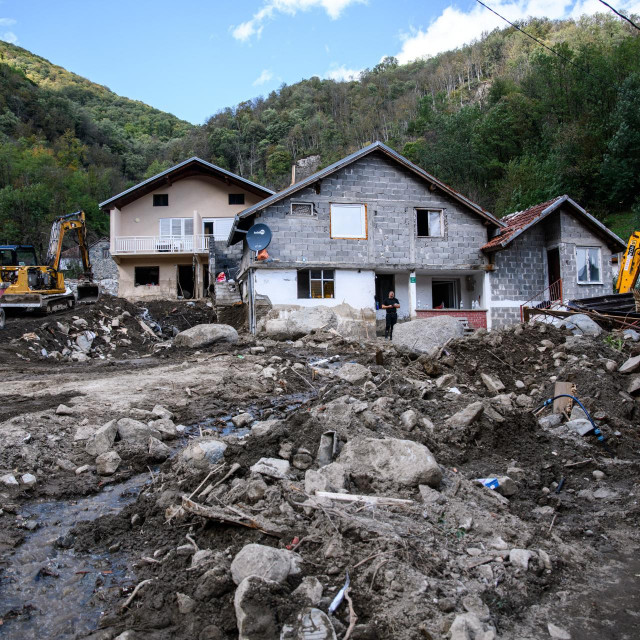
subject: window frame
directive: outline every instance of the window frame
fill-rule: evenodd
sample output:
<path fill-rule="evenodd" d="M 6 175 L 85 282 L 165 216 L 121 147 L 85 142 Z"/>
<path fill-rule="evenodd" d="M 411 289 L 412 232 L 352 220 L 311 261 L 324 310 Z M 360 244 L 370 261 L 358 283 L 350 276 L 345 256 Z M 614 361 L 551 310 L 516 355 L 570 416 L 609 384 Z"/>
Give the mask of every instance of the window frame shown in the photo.
<path fill-rule="evenodd" d="M 444 209 L 424 207 L 414 207 L 415 215 L 415 232 L 417 238 L 445 238 L 444 217 Z M 433 235 L 429 233 L 429 235 L 420 235 L 418 231 L 418 216 L 421 211 L 427 214 L 427 228 L 430 233 L 430 226 L 429 213 L 436 213 L 439 215 L 440 235 Z"/>
<path fill-rule="evenodd" d="M 330 223 L 330 239 L 355 240 L 368 240 L 368 209 L 366 203 L 343 203 L 335 202 L 333 203 L 329 203 L 330 213 L 329 219 Z M 334 206 L 339 207 L 361 207 L 361 214 L 364 227 L 364 235 L 352 236 L 333 236 L 333 220 L 332 218 Z"/>
<path fill-rule="evenodd" d="M 134 287 L 159 286 L 160 286 L 160 265 L 152 265 L 148 266 L 142 265 L 135 265 L 134 268 Z M 137 269 L 157 269 L 157 283 L 148 283 L 140 284 L 136 281 L 138 280 L 136 273 Z"/>
<path fill-rule="evenodd" d="M 575 252 L 576 276 L 576 281 L 578 285 L 602 285 L 604 282 L 602 278 L 603 274 L 602 263 L 602 246 L 584 245 L 579 246 L 575 245 Z M 597 250 L 598 261 L 599 280 L 590 280 L 591 275 L 589 266 L 588 253 L 589 250 Z M 580 273 L 578 265 L 578 252 L 582 250 L 586 252 L 587 275 L 588 279 L 585 281 L 580 281 Z"/>
<path fill-rule="evenodd" d="M 246 201 L 245 193 L 228 193 L 228 204 L 231 206 L 244 206 Z M 243 202 L 232 202 L 232 197 L 236 198 L 240 198 Z"/>
<path fill-rule="evenodd" d="M 195 235 L 195 229 L 193 223 L 193 218 L 189 217 L 169 217 L 165 218 L 159 218 L 158 221 L 159 226 L 158 231 L 158 237 L 163 238 L 181 238 L 190 237 Z M 181 222 L 181 234 L 173 234 L 173 221 L 180 220 Z M 162 221 L 169 221 L 171 234 L 162 234 Z M 185 233 L 186 221 L 191 221 L 192 227 L 191 233 Z"/>
<path fill-rule="evenodd" d="M 296 272 L 297 299 L 304 300 L 322 300 L 335 299 L 335 269 L 309 269 L 298 269 Z M 308 287 L 307 296 L 303 297 L 300 296 L 300 285 L 299 278 L 301 273 L 307 273 Z M 322 297 L 312 297 L 312 282 L 321 282 Z M 333 286 L 332 296 L 325 296 L 325 283 L 331 282 Z M 320 271 L 320 278 L 312 278 L 310 274 L 314 271 Z M 331 272 L 332 276 L 330 277 L 325 277 L 325 272 Z"/>
<path fill-rule="evenodd" d="M 158 194 L 154 193 L 153 196 L 152 202 L 153 202 L 152 206 L 157 207 L 168 207 L 169 205 L 169 194 L 167 193 L 162 193 Z M 165 198 L 166 202 L 162 201 L 164 202 L 160 203 L 159 199 L 157 203 L 157 198 Z"/>
<path fill-rule="evenodd" d="M 292 217 L 297 217 L 307 219 L 314 217 L 316 212 L 315 211 L 314 202 L 292 201 L 290 203 L 289 215 Z M 294 212 L 293 207 L 296 205 L 301 205 L 310 207 L 311 210 L 309 214 L 303 214 Z"/>

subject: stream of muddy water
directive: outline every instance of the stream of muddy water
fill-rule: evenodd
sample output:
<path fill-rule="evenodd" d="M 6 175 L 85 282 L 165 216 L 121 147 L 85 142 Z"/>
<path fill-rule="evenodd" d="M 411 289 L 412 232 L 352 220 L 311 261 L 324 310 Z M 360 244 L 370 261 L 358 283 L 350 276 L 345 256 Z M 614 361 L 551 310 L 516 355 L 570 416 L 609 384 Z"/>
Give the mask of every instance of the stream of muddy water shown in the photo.
<path fill-rule="evenodd" d="M 71 501 L 53 501 L 30 504 L 21 511 L 22 515 L 38 523 L 38 528 L 27 536 L 23 544 L 4 559 L 8 565 L 0 582 L 0 601 L 2 605 L 3 622 L 0 628 L 0 638 L 11 640 L 23 640 L 29 638 L 47 638 L 66 639 L 95 629 L 102 613 L 101 594 L 106 590 L 135 584 L 135 577 L 128 565 L 128 559 L 121 554 L 77 554 L 71 549 L 62 548 L 71 544 L 67 538 L 70 530 L 80 521 L 93 520 L 102 515 L 118 512 L 127 504 L 134 501 L 143 485 L 149 480 L 149 474 L 140 474 L 119 485 L 105 487 L 99 494 Z"/>

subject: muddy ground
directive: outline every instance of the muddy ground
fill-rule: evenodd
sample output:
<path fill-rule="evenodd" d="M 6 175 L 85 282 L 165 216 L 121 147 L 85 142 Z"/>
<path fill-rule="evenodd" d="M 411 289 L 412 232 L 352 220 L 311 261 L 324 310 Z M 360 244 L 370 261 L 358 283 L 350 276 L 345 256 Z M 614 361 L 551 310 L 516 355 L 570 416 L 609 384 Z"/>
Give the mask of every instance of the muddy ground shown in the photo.
<path fill-rule="evenodd" d="M 18 485 L 0 485 L 0 604 L 0 637 L 29 638 L 35 628 L 39 637 L 144 638 L 239 638 L 232 561 L 248 543 L 293 550 L 300 556 L 299 569 L 277 582 L 261 581 L 247 600 L 259 627 L 243 637 L 274 638 L 309 605 L 325 612 L 350 573 L 353 612 L 345 601 L 330 618 L 337 637 L 419 639 L 636 638 L 638 617 L 638 453 L 640 448 L 638 400 L 627 392 L 632 377 L 616 371 L 639 348 L 616 337 L 576 338 L 566 330 L 538 324 L 454 340 L 433 358 L 399 351 L 387 342 L 352 342 L 327 331 L 292 342 L 261 341 L 242 334 L 238 342 L 188 350 L 173 346 L 173 332 L 211 319 L 207 305 L 159 305 L 143 318 L 156 337 L 140 326 L 142 308 L 113 299 L 47 318 L 11 318 L 0 340 L 0 476 L 13 475 Z M 339 453 L 344 446 L 361 438 L 394 438 L 426 445 L 440 466 L 442 478 L 435 488 L 400 480 L 403 462 L 374 474 Z M 118 439 L 111 446 L 121 459 L 115 472 L 100 475 L 87 445 L 97 430 L 110 421 L 131 418 L 145 423 L 167 417 L 179 429 L 165 440 L 165 462 L 150 454 L 147 441 Z M 321 434 L 336 431 L 338 465 L 344 464 L 344 477 L 331 482 L 331 490 L 411 501 L 397 506 L 317 500 L 310 490 Z M 592 433 L 582 437 L 565 425 L 541 424 L 533 411 L 552 395 L 555 381 L 569 381 L 606 438 L 603 445 Z M 184 458 L 185 447 L 203 440 L 226 444 L 223 457 L 211 463 Z M 249 470 L 260 458 L 277 458 L 291 462 L 285 479 Z M 61 351 L 87 329 L 96 334 L 85 360 L 78 361 Z M 508 475 L 515 484 L 505 498 L 472 480 Z M 198 504 L 254 528 L 188 512 L 184 496 Z M 476 418 L 460 427 L 448 418 L 479 402 Z M 498 378 L 505 388 L 489 390 L 481 374 Z M 349 376 L 339 377 L 346 362 L 364 365 Z M 51 618 L 51 598 L 70 607 Z M 237 428 L 230 419 L 248 412 L 247 425 Z M 126 496 L 108 499 L 126 481 Z M 23 483 L 24 474 L 35 475 L 35 485 Z M 135 586 L 147 580 L 126 606 Z M 313 582 L 314 595 L 301 593 Z"/>

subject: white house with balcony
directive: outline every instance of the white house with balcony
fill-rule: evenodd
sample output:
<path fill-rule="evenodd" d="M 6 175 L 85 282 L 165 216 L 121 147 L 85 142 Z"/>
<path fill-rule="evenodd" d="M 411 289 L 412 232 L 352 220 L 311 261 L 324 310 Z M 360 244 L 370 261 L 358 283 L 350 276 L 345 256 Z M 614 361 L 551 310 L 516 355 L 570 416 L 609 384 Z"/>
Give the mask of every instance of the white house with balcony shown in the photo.
<path fill-rule="evenodd" d="M 126 190 L 101 203 L 100 208 L 110 216 L 110 252 L 118 267 L 119 295 L 130 300 L 146 299 L 197 298 L 205 294 L 214 268 L 213 261 L 217 249 L 225 260 L 226 244 L 235 215 L 274 193 L 270 190 L 199 158 L 193 157 Z"/>

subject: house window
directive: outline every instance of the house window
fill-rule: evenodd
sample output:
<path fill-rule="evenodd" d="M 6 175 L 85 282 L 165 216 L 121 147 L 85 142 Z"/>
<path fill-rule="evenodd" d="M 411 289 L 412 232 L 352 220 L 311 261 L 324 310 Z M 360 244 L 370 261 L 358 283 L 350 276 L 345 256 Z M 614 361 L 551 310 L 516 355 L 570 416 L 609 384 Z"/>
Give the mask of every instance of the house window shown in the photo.
<path fill-rule="evenodd" d="M 298 299 L 311 299 L 334 298 L 334 270 L 301 270 L 297 272 Z"/>
<path fill-rule="evenodd" d="M 110 256 L 109 252 L 109 248 L 105 247 L 104 246 L 101 250 L 101 258 L 104 259 L 108 259 Z"/>
<path fill-rule="evenodd" d="M 417 237 L 443 237 L 442 211 L 438 211 L 423 209 L 416 209 L 417 233 Z"/>
<path fill-rule="evenodd" d="M 330 234 L 331 238 L 340 239 L 367 239 L 367 218 L 366 205 L 360 204 L 330 204 Z"/>
<path fill-rule="evenodd" d="M 151 285 L 155 286 L 159 285 L 159 266 L 152 266 L 150 267 L 134 267 L 134 280 L 135 286 L 146 286 Z"/>
<path fill-rule="evenodd" d="M 154 194 L 153 197 L 153 205 L 154 207 L 159 206 L 168 206 L 169 202 L 168 201 L 168 194 Z"/>
<path fill-rule="evenodd" d="M 577 278 L 578 282 L 586 284 L 591 283 L 601 283 L 601 261 L 600 248 L 596 247 L 576 247 Z"/>
<path fill-rule="evenodd" d="M 231 228 L 233 224 L 234 218 L 221 218 L 213 219 L 203 219 L 203 234 L 209 236 L 213 236 L 214 241 L 227 241 Z"/>
<path fill-rule="evenodd" d="M 239 193 L 241 194 L 234 194 L 230 193 L 229 196 L 229 205 L 244 205 L 245 203 L 245 194 Z"/>
<path fill-rule="evenodd" d="M 164 218 L 159 220 L 160 228 L 159 235 L 163 237 L 177 236 L 180 237 L 193 235 L 193 218 Z"/>

